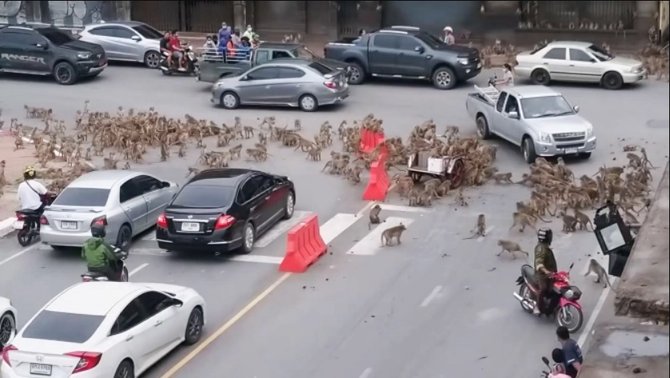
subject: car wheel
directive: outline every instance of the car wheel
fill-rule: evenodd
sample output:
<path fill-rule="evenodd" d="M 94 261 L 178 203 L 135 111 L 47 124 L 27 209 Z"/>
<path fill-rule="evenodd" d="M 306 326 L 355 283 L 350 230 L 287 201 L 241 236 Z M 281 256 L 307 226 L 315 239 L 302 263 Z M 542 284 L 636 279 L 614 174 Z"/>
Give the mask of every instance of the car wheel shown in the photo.
<path fill-rule="evenodd" d="M 283 219 L 288 219 L 292 217 L 294 212 L 295 200 L 293 192 L 289 192 L 286 199 Z"/>
<path fill-rule="evenodd" d="M 349 84 L 356 85 L 362 84 L 364 82 L 366 74 L 364 68 L 359 64 L 354 62 L 348 63 L 349 71 L 349 78 L 348 80 Z"/>
<path fill-rule="evenodd" d="M 115 246 L 119 248 L 124 251 L 128 251 L 128 248 L 132 239 L 132 231 L 128 225 L 123 224 L 119 230 Z"/>
<path fill-rule="evenodd" d="M 16 323 L 13 314 L 8 311 L 3 314 L 0 318 L 0 345 L 7 346 L 14 336 L 16 328 Z"/>
<path fill-rule="evenodd" d="M 161 58 L 158 52 L 154 51 L 150 51 L 145 54 L 144 60 L 144 64 L 149 68 L 154 69 L 158 67 L 160 63 Z"/>
<path fill-rule="evenodd" d="M 126 266 L 123 266 L 120 278 L 120 282 L 128 282 L 129 280 L 129 274 L 128 270 Z"/>
<path fill-rule="evenodd" d="M 243 234 L 243 241 L 241 251 L 244 254 L 248 254 L 252 252 L 255 239 L 255 230 L 253 224 L 248 221 L 244 227 Z"/>
<path fill-rule="evenodd" d="M 318 107 L 318 103 L 316 98 L 312 95 L 307 94 L 300 97 L 299 101 L 299 105 L 300 109 L 307 112 L 311 112 L 316 111 Z"/>
<path fill-rule="evenodd" d="M 476 118 L 477 135 L 478 135 L 480 139 L 484 140 L 489 139 L 491 135 L 490 132 L 486 118 L 482 115 L 481 115 Z"/>
<path fill-rule="evenodd" d="M 602 79 L 602 83 L 603 87 L 607 89 L 614 90 L 620 89 L 623 85 L 623 80 L 620 74 L 616 72 L 609 72 L 604 75 Z"/>
<path fill-rule="evenodd" d="M 529 137 L 525 137 L 522 143 L 522 150 L 524 158 L 525 161 L 530 164 L 535 162 L 535 161 L 537 157 L 532 139 Z"/>
<path fill-rule="evenodd" d="M 77 79 L 77 75 L 75 70 L 73 66 L 69 63 L 65 62 L 61 62 L 55 65 L 53 70 L 53 74 L 55 79 L 59 84 L 66 85 L 70 85 L 74 83 Z"/>
<path fill-rule="evenodd" d="M 113 377 L 116 378 L 133 378 L 135 377 L 134 372 L 134 368 L 132 362 L 128 360 L 125 360 L 121 362 L 121 364 L 117 367 L 116 372 L 115 372 Z"/>
<path fill-rule="evenodd" d="M 589 159 L 591 156 L 591 152 L 587 152 L 585 153 L 581 153 L 579 154 L 579 158 L 585 160 Z"/>
<path fill-rule="evenodd" d="M 454 88 L 457 83 L 456 77 L 451 69 L 447 67 L 438 68 L 433 74 L 432 80 L 434 87 L 444 90 L 450 89 Z"/>
<path fill-rule="evenodd" d="M 546 70 L 542 69 L 537 69 L 532 72 L 531 76 L 531 80 L 536 84 L 543 85 L 547 85 L 549 84 L 551 79 L 549 74 Z"/>
<path fill-rule="evenodd" d="M 229 92 L 225 92 L 221 95 L 221 99 L 220 104 L 226 109 L 235 109 L 239 107 L 239 97 L 233 92 L 227 91 Z"/>
<path fill-rule="evenodd" d="M 204 319 L 202 309 L 199 307 L 195 307 L 191 312 L 188 319 L 185 331 L 185 339 L 184 344 L 189 345 L 193 345 L 197 343 L 202 336 L 202 331 L 204 323 Z"/>

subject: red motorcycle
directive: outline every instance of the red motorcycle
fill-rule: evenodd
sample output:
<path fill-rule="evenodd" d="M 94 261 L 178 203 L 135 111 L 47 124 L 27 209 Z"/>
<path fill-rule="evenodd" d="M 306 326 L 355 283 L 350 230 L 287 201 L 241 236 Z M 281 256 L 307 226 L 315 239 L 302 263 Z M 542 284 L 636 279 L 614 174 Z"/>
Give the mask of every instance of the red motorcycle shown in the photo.
<path fill-rule="evenodd" d="M 554 316 L 558 325 L 566 327 L 570 333 L 574 333 L 580 329 L 583 323 L 583 318 L 582 307 L 578 302 L 582 294 L 581 290 L 577 286 L 570 285 L 569 278 L 569 272 L 575 264 L 571 264 L 568 272 L 560 271 L 555 273 L 550 277 L 552 281 L 552 289 L 550 295 L 544 295 L 542 299 L 542 303 L 539 307 L 542 314 L 548 316 Z M 535 270 L 531 265 L 524 264 L 521 268 L 521 276 L 515 281 L 520 286 L 518 292 L 513 293 L 514 297 L 520 302 L 524 311 L 532 313 L 536 303 L 534 299 L 539 290 L 535 277 Z"/>

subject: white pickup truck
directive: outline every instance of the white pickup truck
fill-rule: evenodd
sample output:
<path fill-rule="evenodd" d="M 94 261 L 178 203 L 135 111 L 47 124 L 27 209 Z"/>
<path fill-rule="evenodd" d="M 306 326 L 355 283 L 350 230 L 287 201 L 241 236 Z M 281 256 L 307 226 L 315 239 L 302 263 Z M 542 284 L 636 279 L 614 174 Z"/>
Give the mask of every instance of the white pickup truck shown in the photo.
<path fill-rule="evenodd" d="M 571 106 L 561 94 L 547 87 L 535 86 L 512 86 L 499 91 L 495 87 L 482 88 L 475 86 L 476 92 L 469 94 L 466 100 L 467 111 L 476 122 L 478 136 L 483 139 L 496 135 L 520 147 L 526 162 L 533 163 L 538 156 L 547 157 L 565 155 L 577 155 L 584 159 L 589 158 L 596 145 L 592 124 L 577 114 L 580 108 Z"/>

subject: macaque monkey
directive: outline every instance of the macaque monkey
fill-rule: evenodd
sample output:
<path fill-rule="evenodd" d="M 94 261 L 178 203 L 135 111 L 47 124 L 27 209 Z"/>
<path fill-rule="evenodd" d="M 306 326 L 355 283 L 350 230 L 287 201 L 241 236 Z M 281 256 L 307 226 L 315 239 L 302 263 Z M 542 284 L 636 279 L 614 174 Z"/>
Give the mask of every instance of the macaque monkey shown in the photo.
<path fill-rule="evenodd" d="M 496 184 L 506 183 L 507 184 L 514 184 L 514 183 L 511 179 L 512 175 L 511 171 L 507 173 L 496 173 L 491 177 L 495 180 Z"/>
<path fill-rule="evenodd" d="M 576 218 L 567 214 L 563 213 L 562 216 L 563 226 L 562 230 L 566 233 L 574 232 L 576 231 L 576 227 L 578 222 Z"/>
<path fill-rule="evenodd" d="M 473 238 L 480 237 L 485 237 L 486 235 L 486 224 L 485 215 L 483 214 L 479 214 L 478 216 L 473 235 L 467 238 L 463 239 L 464 240 L 475 239 Z"/>
<path fill-rule="evenodd" d="M 519 228 L 519 232 L 523 232 L 527 226 L 535 229 L 535 227 L 529 216 L 525 214 L 518 212 L 514 212 L 513 215 L 513 223 L 511 227 L 510 226 L 510 230 L 516 226 L 520 226 L 522 228 Z"/>
<path fill-rule="evenodd" d="M 369 220 L 368 229 L 370 230 L 372 225 L 375 224 L 380 224 L 381 222 L 379 215 L 381 211 L 381 208 L 379 204 L 375 204 L 371 209 L 369 215 Z"/>
<path fill-rule="evenodd" d="M 593 225 L 590 219 L 587 215 L 576 209 L 574 209 L 574 216 L 576 219 L 580 229 L 584 230 L 588 230 L 587 225 L 591 225 L 591 230 L 593 230 Z"/>
<path fill-rule="evenodd" d="M 499 256 L 504 252 L 506 251 L 510 253 L 515 260 L 516 258 L 515 252 L 521 253 L 529 257 L 529 253 L 525 251 L 523 251 L 518 243 L 512 241 L 506 240 L 498 240 L 497 245 L 502 247 L 501 251 L 496 255 Z"/>
<path fill-rule="evenodd" d="M 393 239 L 395 238 L 397 241 L 397 245 L 401 245 L 401 237 L 402 233 L 406 230 L 406 226 L 401 223 L 397 226 L 394 226 L 387 229 L 382 232 L 381 237 L 381 242 L 382 246 L 390 246 Z"/>
<path fill-rule="evenodd" d="M 597 275 L 596 283 L 604 283 L 604 289 L 608 286 L 612 289 L 612 286 L 607 273 L 605 269 L 594 259 L 590 259 L 588 270 L 584 276 L 588 276 L 589 274 L 593 273 Z"/>

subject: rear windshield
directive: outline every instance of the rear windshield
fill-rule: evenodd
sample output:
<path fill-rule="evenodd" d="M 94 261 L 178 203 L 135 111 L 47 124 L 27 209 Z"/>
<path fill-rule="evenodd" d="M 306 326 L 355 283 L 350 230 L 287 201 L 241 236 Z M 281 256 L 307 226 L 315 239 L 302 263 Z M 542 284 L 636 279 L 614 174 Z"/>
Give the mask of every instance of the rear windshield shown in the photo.
<path fill-rule="evenodd" d="M 104 319 L 104 316 L 77 314 L 44 310 L 27 326 L 23 332 L 23 338 L 76 343 L 84 343 L 91 337 L 98 328 Z"/>
<path fill-rule="evenodd" d="M 329 74 L 334 72 L 333 70 L 326 66 L 320 63 L 316 62 L 309 63 L 309 67 L 317 71 L 323 75 Z"/>
<path fill-rule="evenodd" d="M 60 193 L 52 205 L 69 206 L 96 207 L 101 207 L 106 205 L 110 190 L 106 189 L 82 188 L 67 188 L 62 192 Z"/>
<path fill-rule="evenodd" d="M 221 186 L 209 185 L 186 185 L 179 193 L 173 201 L 170 207 L 189 208 L 215 208 L 224 207 L 230 204 L 233 199 L 234 188 Z"/>

